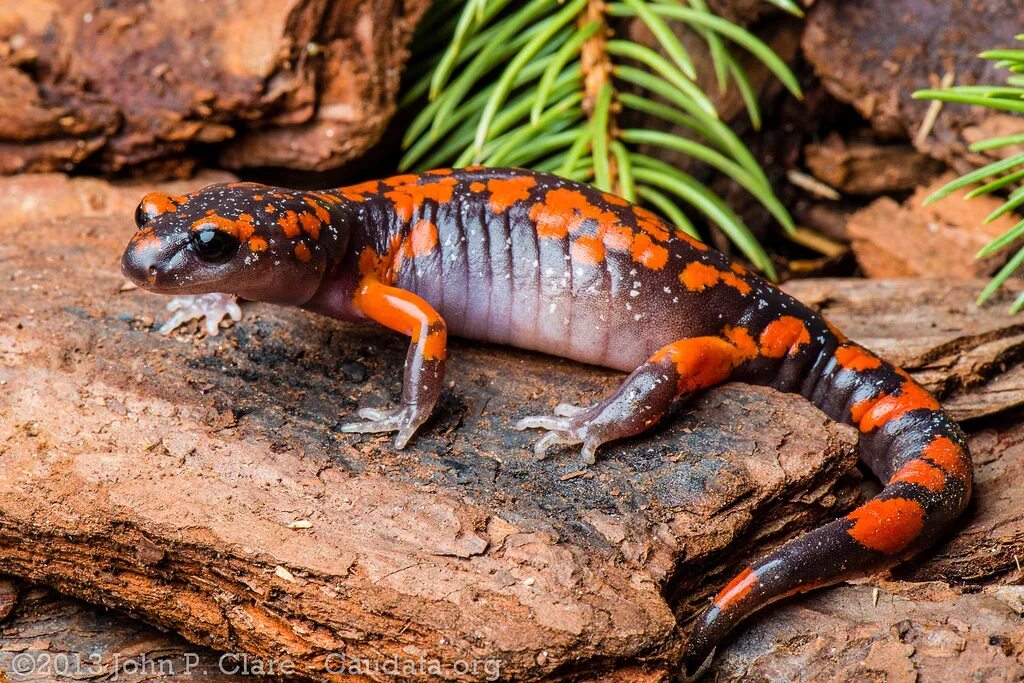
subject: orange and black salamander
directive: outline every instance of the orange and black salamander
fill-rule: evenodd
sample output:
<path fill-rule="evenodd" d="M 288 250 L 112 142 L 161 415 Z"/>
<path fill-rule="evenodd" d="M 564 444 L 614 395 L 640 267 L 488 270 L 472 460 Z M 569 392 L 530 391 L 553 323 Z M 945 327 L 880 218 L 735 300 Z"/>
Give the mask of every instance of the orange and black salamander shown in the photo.
<path fill-rule="evenodd" d="M 963 433 L 929 393 L 902 371 L 847 338 L 815 312 L 720 253 L 674 229 L 657 216 L 618 197 L 555 176 L 521 170 L 476 167 L 399 176 L 329 191 L 298 191 L 247 183 L 216 185 L 185 196 L 146 194 L 136 212 L 138 229 L 123 255 L 123 270 L 138 286 L 158 293 L 205 296 L 176 300 L 172 326 L 187 318 L 205 316 L 214 333 L 223 315 L 238 316 L 233 296 L 300 307 L 346 321 L 372 320 L 411 337 L 400 405 L 392 410 L 361 409 L 359 422 L 343 427 L 350 432 L 396 432 L 395 447 L 401 449 L 430 414 L 442 390 L 448 334 L 535 350 L 631 373 L 616 392 L 590 406 L 559 405 L 551 415 L 524 418 L 517 427 L 546 430 L 534 449 L 539 458 L 555 444 L 579 444 L 589 464 L 602 444 L 641 433 L 662 418 L 673 401 L 732 379 L 804 395 L 832 418 L 859 428 L 861 459 L 886 484 L 878 495 L 845 516 L 797 538 L 740 571 L 699 617 L 688 643 L 687 671 L 696 672 L 739 620 L 778 598 L 893 566 L 936 540 L 965 507 L 972 488 L 972 465 Z"/>

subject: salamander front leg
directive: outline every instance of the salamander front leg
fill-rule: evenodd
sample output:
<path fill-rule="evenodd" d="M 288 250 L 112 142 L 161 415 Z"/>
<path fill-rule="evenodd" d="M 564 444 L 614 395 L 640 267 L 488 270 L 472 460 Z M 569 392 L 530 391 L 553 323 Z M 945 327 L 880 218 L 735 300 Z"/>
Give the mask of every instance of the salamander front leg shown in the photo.
<path fill-rule="evenodd" d="M 597 447 L 607 442 L 639 434 L 657 422 L 677 397 L 716 385 L 726 380 L 735 366 L 747 358 L 730 342 L 718 337 L 701 337 L 681 340 L 665 346 L 632 373 L 612 396 L 592 406 L 584 407 L 561 404 L 555 408 L 555 415 L 532 416 L 519 420 L 516 429 L 544 428 L 548 432 L 535 444 L 534 451 L 538 459 L 543 459 L 549 447 L 558 444 L 583 444 L 582 455 L 586 464 L 594 464 Z"/>
<path fill-rule="evenodd" d="M 446 326 L 444 320 L 426 301 L 412 293 L 372 280 L 363 282 L 356 294 L 355 305 L 368 317 L 385 326 L 411 336 L 411 342 L 405 363 L 401 406 L 390 411 L 370 408 L 362 408 L 356 413 L 366 421 L 342 425 L 341 431 L 355 433 L 398 432 L 394 441 L 395 448 L 403 449 L 419 426 L 429 418 L 442 390 L 445 371 L 446 349 Z"/>

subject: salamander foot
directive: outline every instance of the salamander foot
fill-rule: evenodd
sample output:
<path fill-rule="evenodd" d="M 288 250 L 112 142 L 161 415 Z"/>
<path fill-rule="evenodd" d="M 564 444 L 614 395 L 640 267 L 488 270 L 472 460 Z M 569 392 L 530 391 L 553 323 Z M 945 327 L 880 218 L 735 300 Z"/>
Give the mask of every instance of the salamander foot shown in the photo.
<path fill-rule="evenodd" d="M 578 406 L 563 403 L 555 407 L 553 415 L 528 416 L 518 421 L 514 427 L 519 430 L 532 429 L 544 429 L 548 432 L 538 440 L 534 447 L 536 459 L 541 460 L 546 457 L 548 448 L 554 445 L 566 445 L 583 444 L 581 453 L 583 461 L 587 464 L 594 464 L 596 460 L 596 450 L 602 444 L 615 438 L 610 434 L 609 425 L 600 419 L 603 412 L 599 404 L 588 406 Z"/>
<path fill-rule="evenodd" d="M 211 336 L 218 335 L 221 321 L 227 317 L 236 322 L 241 319 L 242 313 L 235 295 L 223 293 L 211 293 L 199 295 L 175 296 L 167 305 L 165 309 L 175 314 L 158 329 L 161 334 L 167 335 L 188 321 L 195 319 L 205 319 L 204 325 L 206 333 Z"/>
<path fill-rule="evenodd" d="M 359 422 L 354 422 L 341 425 L 340 430 L 347 433 L 375 433 L 397 431 L 394 441 L 394 447 L 399 450 L 403 449 L 419 427 L 429 416 L 429 411 L 424 411 L 414 406 L 403 406 L 390 411 L 368 408 L 359 409 L 356 414 L 365 421 Z"/>

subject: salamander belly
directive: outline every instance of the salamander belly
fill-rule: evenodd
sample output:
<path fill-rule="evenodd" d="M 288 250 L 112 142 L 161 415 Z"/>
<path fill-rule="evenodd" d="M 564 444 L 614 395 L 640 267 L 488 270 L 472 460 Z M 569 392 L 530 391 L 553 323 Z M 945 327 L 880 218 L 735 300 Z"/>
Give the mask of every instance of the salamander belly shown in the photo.
<path fill-rule="evenodd" d="M 580 220 L 570 231 L 544 225 L 530 203 L 516 205 L 497 215 L 471 201 L 434 207 L 430 216 L 439 231 L 437 248 L 400 269 L 397 284 L 423 297 L 444 317 L 451 334 L 542 352 L 631 372 L 659 348 L 679 338 L 717 333 L 722 327 L 710 312 L 716 310 L 706 291 L 702 302 L 679 281 L 679 273 L 696 255 L 688 242 L 669 236 L 657 244 L 626 226 L 613 235 L 596 220 Z M 652 254 L 633 248 L 637 241 Z"/>

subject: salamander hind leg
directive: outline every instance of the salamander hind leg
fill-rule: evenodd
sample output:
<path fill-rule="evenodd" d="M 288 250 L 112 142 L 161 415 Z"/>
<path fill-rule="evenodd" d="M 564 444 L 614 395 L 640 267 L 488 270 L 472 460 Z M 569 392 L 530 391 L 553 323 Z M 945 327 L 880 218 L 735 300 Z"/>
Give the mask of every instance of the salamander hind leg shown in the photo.
<path fill-rule="evenodd" d="M 550 446 L 582 444 L 582 456 L 586 463 L 593 465 L 597 448 L 607 442 L 636 435 L 651 427 L 665 414 L 674 399 L 725 382 L 736 366 L 750 357 L 731 341 L 717 337 L 700 337 L 677 341 L 662 348 L 634 371 L 612 395 L 597 404 L 585 407 L 562 404 L 555 408 L 554 415 L 529 416 L 517 422 L 516 429 L 543 429 L 548 431 L 534 446 L 537 459 L 544 459 Z"/>

